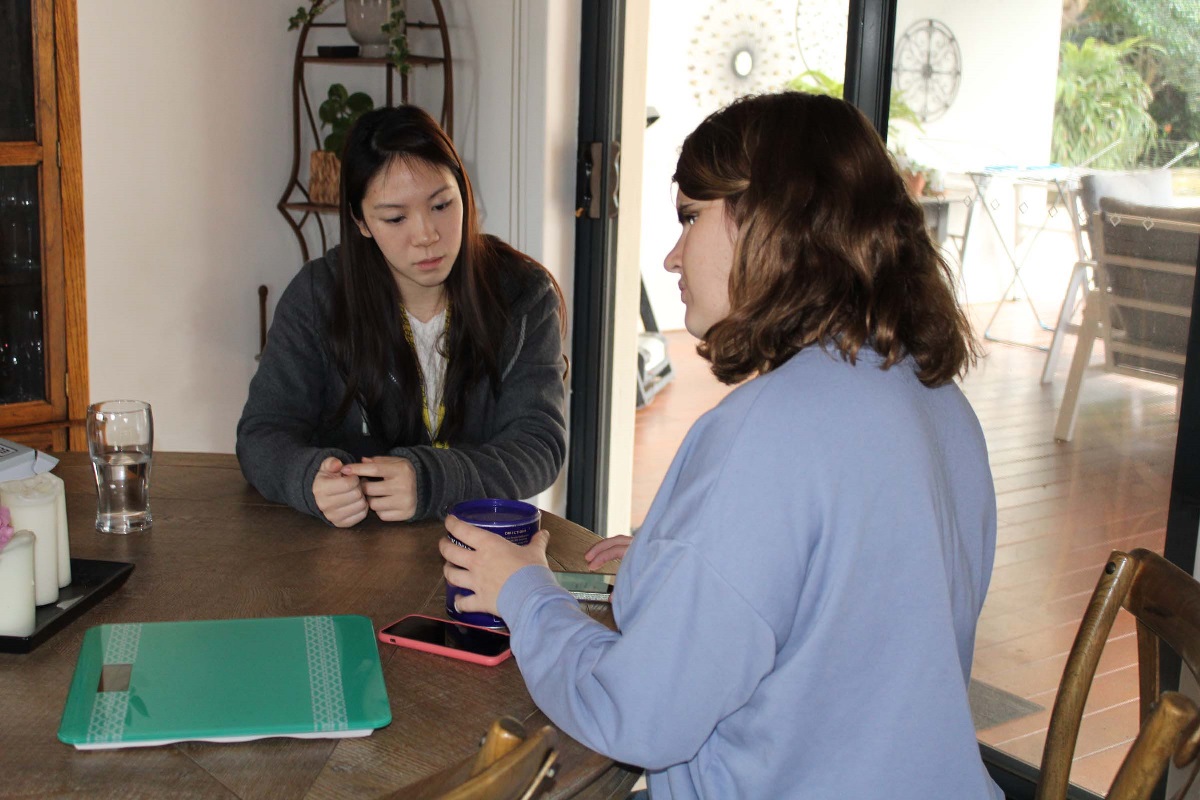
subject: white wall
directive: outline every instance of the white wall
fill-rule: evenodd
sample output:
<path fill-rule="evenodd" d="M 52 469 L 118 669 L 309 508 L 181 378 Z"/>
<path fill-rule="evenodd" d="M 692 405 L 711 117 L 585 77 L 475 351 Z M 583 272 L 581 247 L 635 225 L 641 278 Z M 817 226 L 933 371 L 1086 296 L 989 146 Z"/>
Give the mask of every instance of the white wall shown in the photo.
<path fill-rule="evenodd" d="M 897 11 L 897 39 L 917 19 L 932 18 L 944 23 L 956 37 L 962 54 L 962 79 L 957 97 L 943 117 L 923 125 L 923 133 L 904 137 L 909 153 L 919 161 L 955 174 L 997 165 L 1045 165 L 1049 162 L 1062 9 L 1059 0 L 1011 0 L 1005 3 L 964 3 L 953 0 L 900 0 Z M 965 259 L 965 300 L 974 303 L 998 300 L 1012 277 L 1000 235 L 978 209 Z M 1027 202 L 1026 212 L 1018 212 L 1011 182 L 994 179 L 987 200 L 996 202 L 994 214 L 1007 246 L 1013 248 L 1014 222 L 1038 227 L 1044 220 L 1045 193 L 1033 188 L 1022 189 L 1021 201 Z M 1038 241 L 1049 246 L 1066 245 L 1066 252 L 1051 261 L 1060 267 L 1024 270 L 1023 277 L 1034 297 L 1059 298 L 1076 257 L 1068 238 L 1048 236 Z M 961 231 L 966 206 L 952 205 L 951 230 Z M 965 192 L 975 189 L 970 182 L 959 178 L 959 185 Z M 1025 227 L 1021 234 L 1031 236 L 1035 230 Z"/>
<path fill-rule="evenodd" d="M 78 4 L 91 399 L 134 397 L 150 401 L 155 411 L 158 445 L 164 449 L 232 451 L 234 428 L 254 365 L 258 342 L 256 286 L 265 281 L 277 292 L 298 265 L 296 242 L 275 208 L 290 166 L 288 120 L 293 39 L 285 24 L 295 0 L 212 0 L 164 3 L 159 0 L 115 0 Z"/>
<path fill-rule="evenodd" d="M 161 449 L 230 452 L 258 346 L 257 285 L 268 284 L 273 303 L 301 264 L 294 236 L 275 208 L 291 166 L 291 78 L 296 34 L 285 29 L 298 0 L 108 0 L 79 4 L 79 25 L 91 398 L 134 397 L 152 402 L 156 418 L 156 443 Z M 451 30 L 455 75 L 455 139 L 472 174 L 486 216 L 485 227 L 544 261 L 569 291 L 573 257 L 572 196 L 577 79 L 578 0 L 455 0 L 443 3 Z M 329 67 L 310 74 L 315 95 L 337 79 L 352 89 L 382 87 L 372 70 Z M 413 71 L 414 101 L 422 102 L 432 80 Z M 421 0 L 411 0 L 410 19 L 433 18 Z"/>
<path fill-rule="evenodd" d="M 683 328 L 683 310 L 675 279 L 660 267 L 678 232 L 670 195 L 670 179 L 682 140 L 709 112 L 728 101 L 736 89 L 767 91 L 806 68 L 798 53 L 794 2 L 779 0 L 744 0 L 736 9 L 744 14 L 757 14 L 771 32 L 769 48 L 738 31 L 738 22 L 722 18 L 734 8 L 721 0 L 652 0 L 650 26 L 651 49 L 647 72 L 647 104 L 656 107 L 663 117 L 646 132 L 641 252 L 642 272 L 661 329 Z M 914 20 L 933 17 L 949 26 L 962 50 L 963 77 L 957 98 L 944 117 L 926 125 L 922 136 L 907 136 L 909 151 L 922 162 L 949 170 L 976 169 L 995 164 L 1042 164 L 1048 161 L 1061 13 L 1059 0 L 1014 0 L 1004 3 L 969 3 L 958 0 L 900 0 L 897 12 L 897 39 Z M 1003 253 L 995 232 L 981 219 L 967 256 L 967 296 L 973 303 L 998 298 L 1012 272 L 1003 270 Z M 836 56 L 845 46 L 823 41 L 818 31 L 833 29 L 832 17 L 846 12 L 848 0 L 810 0 L 802 5 L 814 22 L 800 31 L 808 50 L 818 49 L 815 67 L 841 79 Z M 727 65 L 729 52 L 748 44 L 770 67 L 754 85 L 737 86 Z M 1047 277 L 1064 285 L 1074 257 L 1064 260 L 1064 272 Z M 1012 230 L 1012 201 L 1001 219 L 1001 230 Z M 961 225 L 963 210 L 955 207 L 951 226 Z M 997 186 L 996 195 L 1007 199 L 1007 189 Z M 696 97 L 697 72 L 704 90 Z M 786 5 L 783 21 L 776 13 Z"/>
<path fill-rule="evenodd" d="M 924 133 L 910 138 L 909 147 L 948 170 L 963 171 L 999 164 L 1043 165 L 1049 160 L 1061 19 L 1061 3 L 1056 0 L 1012 0 L 1003 4 L 964 3 L 953 0 L 900 0 L 897 11 L 897 39 L 915 21 L 930 17 L 944 23 L 957 39 L 962 55 L 962 81 L 956 98 L 943 117 L 924 124 Z"/>

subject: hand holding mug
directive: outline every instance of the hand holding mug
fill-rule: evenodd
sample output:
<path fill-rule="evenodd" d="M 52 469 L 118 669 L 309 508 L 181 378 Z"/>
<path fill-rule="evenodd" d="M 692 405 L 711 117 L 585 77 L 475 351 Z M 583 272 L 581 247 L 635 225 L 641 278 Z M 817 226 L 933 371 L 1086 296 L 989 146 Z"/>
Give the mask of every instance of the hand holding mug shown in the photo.
<path fill-rule="evenodd" d="M 454 602 L 454 610 L 460 613 L 477 613 L 498 614 L 497 605 L 500 590 L 510 577 L 525 566 L 534 565 L 548 566 L 546 550 L 549 539 L 548 530 L 539 530 L 526 545 L 516 544 L 502 537 L 451 516 L 446 518 L 446 530 L 457 540 L 471 549 L 456 544 L 449 538 L 443 538 L 439 543 L 439 550 L 447 562 L 444 568 L 444 574 L 448 584 L 474 593 L 458 594 Z"/>

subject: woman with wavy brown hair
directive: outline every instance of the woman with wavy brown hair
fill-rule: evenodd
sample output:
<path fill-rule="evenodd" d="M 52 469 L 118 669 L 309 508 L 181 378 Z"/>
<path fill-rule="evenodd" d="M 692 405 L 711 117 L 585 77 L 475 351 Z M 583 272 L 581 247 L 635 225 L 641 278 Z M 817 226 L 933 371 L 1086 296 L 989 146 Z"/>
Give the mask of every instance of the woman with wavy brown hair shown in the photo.
<path fill-rule="evenodd" d="M 964 372 L 976 353 L 968 322 L 954 299 L 951 272 L 926 233 L 924 212 L 910 195 L 879 138 L 864 135 L 865 120 L 851 106 L 824 97 L 793 94 L 735 104 L 694 133 L 682 151 L 675 178 L 680 194 L 694 202 L 722 201 L 739 237 L 728 279 L 730 313 L 705 330 L 688 329 L 702 339 L 701 352 L 711 362 L 714 374 L 725 383 L 735 383 L 753 374 L 770 372 L 808 345 L 829 346 L 853 363 L 859 350 L 867 344 L 891 367 L 911 355 L 922 383 L 935 387 Z M 795 127 L 797 113 L 820 114 L 823 124 Z"/>
<path fill-rule="evenodd" d="M 950 275 L 881 140 L 861 113 L 841 100 L 796 93 L 745 98 L 707 118 L 684 142 L 675 176 L 681 234 L 665 265 L 679 277 L 688 328 L 719 379 L 740 385 L 695 424 L 679 450 L 637 537 L 608 539 L 589 554 L 593 567 L 624 554 L 614 594 L 615 632 L 583 615 L 546 569 L 544 532 L 523 549 L 450 518 L 446 527 L 475 551 L 443 545 L 448 580 L 475 592 L 459 608 L 499 612 L 511 629 L 513 649 L 531 694 L 552 721 L 578 740 L 613 758 L 645 767 L 654 799 L 706 797 L 1000 798 L 979 756 L 967 696 L 976 624 L 990 578 L 996 534 L 995 498 L 982 430 L 955 381 L 977 353 L 966 319 L 956 304 Z"/>
<path fill-rule="evenodd" d="M 343 528 L 359 523 L 370 511 L 386 522 L 440 516 L 456 502 L 477 497 L 526 498 L 550 486 L 565 460 L 564 314 L 561 294 L 552 276 L 537 262 L 480 229 L 471 182 L 450 138 L 426 112 L 412 105 L 378 109 L 363 115 L 351 130 L 341 157 L 341 244 L 303 267 L 282 296 L 237 430 L 237 452 L 245 477 L 269 499 L 285 503 Z"/>

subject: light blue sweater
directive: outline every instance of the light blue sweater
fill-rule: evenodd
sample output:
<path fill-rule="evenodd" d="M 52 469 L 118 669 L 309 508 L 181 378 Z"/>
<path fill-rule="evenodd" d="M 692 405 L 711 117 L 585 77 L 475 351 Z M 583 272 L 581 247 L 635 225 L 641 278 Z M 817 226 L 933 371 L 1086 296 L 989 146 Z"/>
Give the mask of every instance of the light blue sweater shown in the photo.
<path fill-rule="evenodd" d="M 984 437 L 970 405 L 954 384 L 930 390 L 917 380 L 911 361 L 883 371 L 874 352 L 861 353 L 857 366 L 810 347 L 773 372 L 742 385 L 696 423 L 683 443 L 619 572 L 614 599 L 617 633 L 588 618 L 542 567 L 528 567 L 513 575 L 500 592 L 499 611 L 510 627 L 514 654 L 534 699 L 556 725 L 597 752 L 646 768 L 653 800 L 672 798 L 1002 798 L 981 762 L 967 700 L 975 627 L 989 581 L 995 546 L 996 508 Z"/>

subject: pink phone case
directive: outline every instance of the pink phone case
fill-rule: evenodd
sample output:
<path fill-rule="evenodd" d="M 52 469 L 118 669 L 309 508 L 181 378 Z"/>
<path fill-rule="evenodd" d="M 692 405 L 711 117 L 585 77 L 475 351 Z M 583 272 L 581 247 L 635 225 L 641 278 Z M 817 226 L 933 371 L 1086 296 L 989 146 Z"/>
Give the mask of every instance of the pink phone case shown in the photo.
<path fill-rule="evenodd" d="M 508 633 L 420 614 L 410 614 L 386 626 L 378 632 L 378 638 L 385 643 L 429 653 L 458 659 L 486 666 L 494 666 L 511 657 L 512 653 L 510 647 L 495 656 L 481 655 L 462 650 L 392 635 L 383 631 L 409 618 L 419 618 L 433 621 L 443 625 L 449 625 L 472 628 L 507 637 Z"/>

